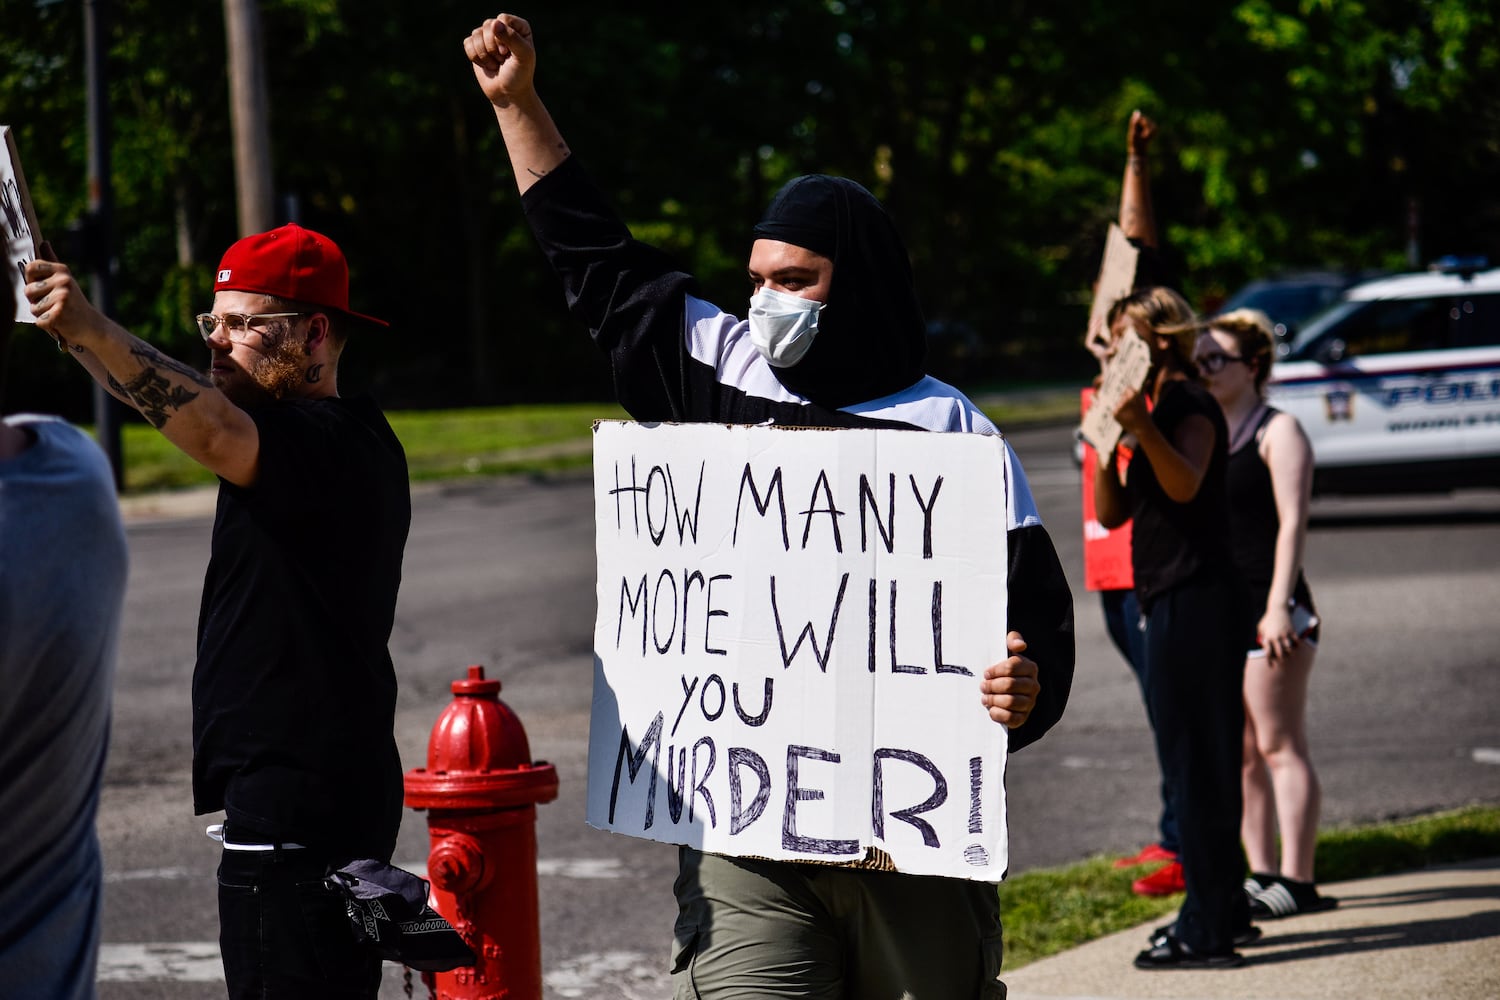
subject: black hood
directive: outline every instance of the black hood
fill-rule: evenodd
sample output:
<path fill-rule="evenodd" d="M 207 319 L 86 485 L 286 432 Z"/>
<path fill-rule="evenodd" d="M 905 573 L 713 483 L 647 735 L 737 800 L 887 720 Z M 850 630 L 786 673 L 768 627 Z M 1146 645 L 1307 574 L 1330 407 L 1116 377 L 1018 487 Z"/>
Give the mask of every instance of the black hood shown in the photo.
<path fill-rule="evenodd" d="M 890 395 L 914 384 L 924 376 L 926 330 L 906 249 L 885 209 L 865 188 L 850 180 L 824 175 L 808 175 L 794 179 L 780 190 L 753 231 L 755 237 L 790 243 L 831 258 L 834 266 L 828 303 L 818 316 L 818 333 L 806 355 L 793 367 L 771 369 L 787 389 L 823 407 L 838 408 Z"/>

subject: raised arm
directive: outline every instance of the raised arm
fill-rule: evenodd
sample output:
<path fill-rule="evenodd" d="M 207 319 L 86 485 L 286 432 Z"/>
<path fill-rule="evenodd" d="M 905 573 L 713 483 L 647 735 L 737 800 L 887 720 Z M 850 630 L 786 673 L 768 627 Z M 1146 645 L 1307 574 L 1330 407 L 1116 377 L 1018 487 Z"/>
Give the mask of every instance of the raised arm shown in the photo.
<path fill-rule="evenodd" d="M 1167 438 L 1152 420 L 1145 404 L 1144 392 L 1126 392 L 1115 414 L 1122 427 L 1137 438 L 1139 448 L 1145 451 L 1163 492 L 1173 502 L 1183 504 L 1190 502 L 1197 495 L 1212 459 L 1216 441 L 1216 430 L 1209 418 L 1200 414 L 1189 415 L 1179 423 L 1171 439 Z M 1095 477 L 1096 488 L 1102 484 L 1099 476 Z M 1110 526 L 1101 519 L 1101 525 Z"/>
<path fill-rule="evenodd" d="M 495 18 L 487 19 L 464 40 L 464 49 L 482 91 L 491 103 L 512 165 L 519 191 L 523 194 L 538 180 L 558 167 L 571 154 L 562 136 L 534 89 L 536 53 L 532 31 L 527 21 L 514 15 L 502 13 Z"/>
<path fill-rule="evenodd" d="M 39 328 L 68 346 L 90 374 L 117 397 L 135 408 L 142 416 L 187 455 L 226 480 L 241 486 L 253 484 L 258 469 L 259 435 L 253 419 L 221 393 L 204 374 L 160 352 L 96 310 L 82 292 L 68 268 L 59 262 L 37 259 L 26 265 L 26 292 Z"/>
<path fill-rule="evenodd" d="M 1119 217 L 1119 224 L 1125 236 L 1153 249 L 1159 245 L 1150 186 L 1148 154 L 1149 146 L 1156 129 L 1155 123 L 1137 109 L 1131 115 L 1127 136 L 1127 161 L 1122 184 Z"/>

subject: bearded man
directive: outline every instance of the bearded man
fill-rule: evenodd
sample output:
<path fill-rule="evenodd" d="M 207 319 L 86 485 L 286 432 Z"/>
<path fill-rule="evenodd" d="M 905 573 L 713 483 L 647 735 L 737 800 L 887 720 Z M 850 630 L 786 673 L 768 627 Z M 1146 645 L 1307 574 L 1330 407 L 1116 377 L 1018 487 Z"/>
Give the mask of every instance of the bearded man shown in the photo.
<path fill-rule="evenodd" d="M 388 648 L 411 514 L 405 452 L 379 408 L 367 397 L 342 398 L 337 391 L 337 361 L 352 330 L 384 323 L 348 310 L 348 264 L 333 240 L 294 224 L 236 241 L 217 268 L 213 310 L 196 318 L 213 360 L 206 375 L 161 353 L 94 309 L 63 264 L 45 259 L 28 264 L 25 290 L 40 328 L 69 350 L 92 376 L 221 481 L 201 608 L 193 686 L 194 812 L 225 812 L 225 823 L 209 830 L 225 847 L 219 870 L 220 943 L 230 997 L 377 996 L 381 977 L 381 956 L 356 944 L 339 897 L 321 881 L 329 869 L 351 859 L 391 859 L 402 811 L 402 770 L 393 733 L 397 682 Z"/>

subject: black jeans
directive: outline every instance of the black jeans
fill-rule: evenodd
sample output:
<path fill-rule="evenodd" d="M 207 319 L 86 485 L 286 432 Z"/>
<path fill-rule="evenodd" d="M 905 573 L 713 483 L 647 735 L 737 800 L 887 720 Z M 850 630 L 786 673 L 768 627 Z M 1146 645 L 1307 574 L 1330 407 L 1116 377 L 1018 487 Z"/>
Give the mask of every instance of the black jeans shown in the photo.
<path fill-rule="evenodd" d="M 317 851 L 301 850 L 250 852 L 224 850 L 218 873 L 221 950 L 230 1000 L 285 1000 L 333 997 L 372 1000 L 378 996 L 382 974 L 380 953 L 356 941 L 341 899 L 322 883 L 328 863 Z"/>
<path fill-rule="evenodd" d="M 1108 635 L 1118 650 L 1126 659 L 1138 681 L 1147 713 L 1153 727 L 1145 646 L 1145 634 L 1142 625 L 1138 600 L 1133 589 L 1101 591 L 1101 602 Z M 1162 804 L 1159 822 L 1159 845 L 1166 850 L 1176 853 L 1180 852 L 1180 837 L 1168 787 L 1165 767 L 1159 759 L 1159 769 L 1162 775 L 1160 789 Z"/>
<path fill-rule="evenodd" d="M 1233 934 L 1249 924 L 1248 904 L 1242 886 L 1245 868 L 1240 846 L 1244 650 L 1240 623 L 1246 603 L 1238 579 L 1199 579 L 1160 595 L 1150 610 L 1145 638 L 1148 698 L 1158 753 L 1178 826 L 1186 896 L 1177 923 L 1179 937 L 1192 949 L 1211 955 L 1231 952 Z"/>

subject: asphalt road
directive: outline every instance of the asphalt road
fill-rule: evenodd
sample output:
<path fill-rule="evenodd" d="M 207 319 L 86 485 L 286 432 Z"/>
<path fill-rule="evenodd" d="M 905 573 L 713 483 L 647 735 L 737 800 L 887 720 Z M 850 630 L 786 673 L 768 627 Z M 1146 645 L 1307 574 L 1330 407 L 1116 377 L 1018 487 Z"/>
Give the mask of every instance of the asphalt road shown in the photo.
<path fill-rule="evenodd" d="M 418 489 L 393 646 L 401 682 L 397 737 L 408 769 L 424 763 L 428 732 L 468 664 L 484 664 L 527 727 L 534 757 L 555 763 L 562 779 L 559 800 L 538 808 L 543 957 L 548 997 L 637 998 L 668 996 L 665 967 L 673 914 L 674 848 L 595 831 L 583 823 L 593 608 L 592 499 L 586 475 L 537 482 L 509 479 Z M 1500 591 L 1500 492 L 1425 499 L 1317 502 L 1308 551 L 1308 572 L 1325 625 L 1310 696 L 1314 753 L 1323 780 L 1325 826 L 1389 818 L 1500 798 L 1500 667 L 1495 617 Z M 116 694 L 113 739 L 100 818 L 107 879 L 100 991 L 105 1000 L 223 996 L 215 942 L 214 846 L 201 831 L 218 816 L 191 816 L 189 698 L 194 624 L 211 520 L 206 511 L 167 518 L 139 517 L 129 524 L 132 565 Z M 1012 870 L 1062 864 L 1100 853 L 1125 853 L 1154 838 L 1156 778 L 1148 731 L 1133 677 L 1104 637 L 1096 598 L 1082 590 L 1078 475 L 1068 455 L 1067 429 L 1018 431 L 1011 437 L 1071 579 L 1077 601 L 1079 664 L 1071 704 L 1056 730 L 1011 760 L 1008 784 Z M 424 817 L 408 812 L 395 862 L 415 868 L 426 860 Z M 398 970 L 388 965 L 386 997 L 403 996 Z"/>

